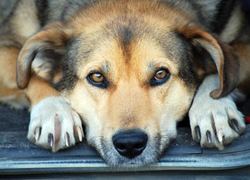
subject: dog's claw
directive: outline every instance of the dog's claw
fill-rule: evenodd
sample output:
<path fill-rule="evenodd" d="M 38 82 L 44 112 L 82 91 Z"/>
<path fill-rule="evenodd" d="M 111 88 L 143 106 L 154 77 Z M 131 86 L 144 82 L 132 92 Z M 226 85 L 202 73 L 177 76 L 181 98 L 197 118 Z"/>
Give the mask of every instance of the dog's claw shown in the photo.
<path fill-rule="evenodd" d="M 81 128 L 78 126 L 76 126 L 75 129 L 79 142 L 82 142 L 83 134 Z"/>
<path fill-rule="evenodd" d="M 201 138 L 201 134 L 199 126 L 196 126 L 195 129 L 195 138 L 197 142 L 200 142 Z"/>
<path fill-rule="evenodd" d="M 220 130 L 217 134 L 217 136 L 219 143 L 223 145 L 224 143 L 224 139 L 225 137 L 221 131 Z"/>
<path fill-rule="evenodd" d="M 48 143 L 52 150 L 53 150 L 54 144 L 54 137 L 52 133 L 49 133 L 48 138 Z"/>
<path fill-rule="evenodd" d="M 207 141 L 210 145 L 212 143 L 212 139 L 211 132 L 209 131 L 206 132 Z"/>
<path fill-rule="evenodd" d="M 236 133 L 241 134 L 238 122 L 234 119 L 230 119 L 232 120 L 229 120 L 229 124 L 230 126 Z"/>
<path fill-rule="evenodd" d="M 37 142 L 39 140 L 41 133 L 41 127 L 37 127 L 35 130 L 34 134 L 35 136 L 35 141 Z"/>
<path fill-rule="evenodd" d="M 66 132 L 65 137 L 65 143 L 66 147 L 69 147 L 70 145 L 70 137 L 68 133 L 69 132 Z"/>

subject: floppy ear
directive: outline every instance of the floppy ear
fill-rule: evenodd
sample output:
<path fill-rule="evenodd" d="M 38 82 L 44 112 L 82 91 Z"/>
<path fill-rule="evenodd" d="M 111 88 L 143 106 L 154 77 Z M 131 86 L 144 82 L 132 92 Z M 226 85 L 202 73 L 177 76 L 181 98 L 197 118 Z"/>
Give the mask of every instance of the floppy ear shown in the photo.
<path fill-rule="evenodd" d="M 179 30 L 181 31 L 179 32 L 184 35 L 184 37 L 188 39 L 195 47 L 200 47 L 208 52 L 214 62 L 215 63 L 219 78 L 219 87 L 211 92 L 210 96 L 216 99 L 227 95 L 235 88 L 236 88 L 239 82 L 239 63 L 237 57 L 233 52 L 228 45 L 222 43 L 209 33 L 198 27 L 191 25 L 189 25 Z"/>
<path fill-rule="evenodd" d="M 39 77 L 39 73 L 42 78 L 46 79 L 46 75 L 50 73 L 54 70 L 53 66 L 60 63 L 59 62 L 62 58 L 64 54 L 66 44 L 70 37 L 70 30 L 67 30 L 62 23 L 53 23 L 42 30 L 26 41 L 18 56 L 16 69 L 17 67 L 17 84 L 19 88 L 25 88 L 28 84 L 30 79 L 32 67 Z M 41 70 L 43 73 L 37 72 Z M 36 70 L 36 68 L 39 69 L 40 70 Z"/>

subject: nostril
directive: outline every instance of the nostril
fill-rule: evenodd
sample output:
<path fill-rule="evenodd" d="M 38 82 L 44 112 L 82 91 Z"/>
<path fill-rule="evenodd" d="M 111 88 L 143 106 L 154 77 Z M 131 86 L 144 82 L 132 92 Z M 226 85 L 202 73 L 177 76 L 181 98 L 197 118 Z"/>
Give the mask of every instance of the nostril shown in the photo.
<path fill-rule="evenodd" d="M 138 144 L 137 144 L 133 147 L 138 150 L 143 150 L 145 147 L 144 143 L 140 143 Z"/>
<path fill-rule="evenodd" d="M 117 150 L 118 148 L 119 150 L 120 151 L 126 151 L 126 148 L 124 144 L 118 143 L 116 145 Z"/>
<path fill-rule="evenodd" d="M 137 130 L 127 130 L 129 131 L 125 131 L 115 134 L 112 138 L 114 146 L 118 153 L 122 155 L 123 156 L 130 158 L 133 158 L 139 155 L 143 152 L 146 147 L 148 138 L 147 133 L 146 135 L 143 131 Z"/>

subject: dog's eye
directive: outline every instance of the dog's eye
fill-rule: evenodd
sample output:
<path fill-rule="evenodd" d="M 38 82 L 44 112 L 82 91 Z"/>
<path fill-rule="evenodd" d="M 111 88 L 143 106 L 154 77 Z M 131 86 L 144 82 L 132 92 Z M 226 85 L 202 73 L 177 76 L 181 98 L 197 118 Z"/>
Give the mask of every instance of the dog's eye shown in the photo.
<path fill-rule="evenodd" d="M 157 70 L 154 75 L 150 82 L 151 87 L 152 86 L 156 86 L 164 84 L 169 78 L 170 77 L 170 73 L 168 69 L 164 68 L 161 68 Z"/>
<path fill-rule="evenodd" d="M 107 80 L 102 73 L 98 72 L 94 72 L 90 73 L 87 77 L 87 79 L 90 84 L 100 88 L 107 88 L 108 86 L 108 82 Z"/>

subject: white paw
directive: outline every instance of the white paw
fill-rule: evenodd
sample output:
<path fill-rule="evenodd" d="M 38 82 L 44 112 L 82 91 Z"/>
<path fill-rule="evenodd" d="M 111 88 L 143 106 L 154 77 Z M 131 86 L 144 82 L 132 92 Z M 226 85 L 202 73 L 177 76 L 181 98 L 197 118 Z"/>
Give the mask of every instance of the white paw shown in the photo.
<path fill-rule="evenodd" d="M 27 136 L 29 140 L 38 145 L 45 148 L 50 149 L 54 152 L 67 147 L 72 146 L 79 141 L 81 142 L 83 137 L 83 132 L 81 120 L 78 114 L 74 112 L 68 103 L 61 97 L 48 97 L 40 102 L 32 108 L 31 113 L 31 117 L 29 126 L 28 135 Z"/>
<path fill-rule="evenodd" d="M 246 126 L 244 120 L 242 113 L 238 111 L 234 101 L 231 95 L 216 100 L 210 97 L 210 92 L 217 87 L 217 76 L 213 75 L 206 78 L 200 87 L 194 99 L 193 103 L 189 112 L 190 126 L 191 126 L 192 136 L 195 141 L 199 142 L 202 147 L 216 147 L 219 149 L 223 149 L 225 144 L 229 144 L 241 134 L 244 132 Z"/>

